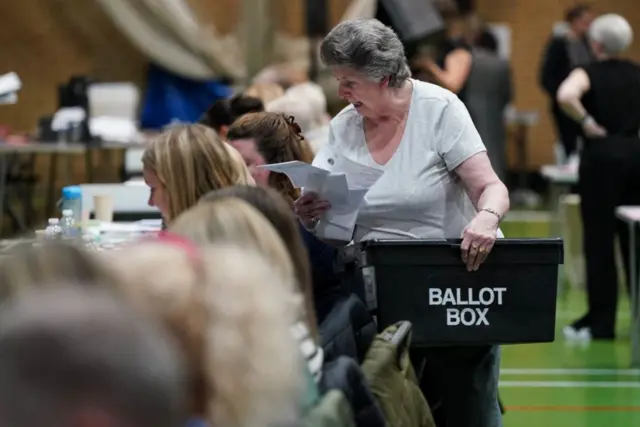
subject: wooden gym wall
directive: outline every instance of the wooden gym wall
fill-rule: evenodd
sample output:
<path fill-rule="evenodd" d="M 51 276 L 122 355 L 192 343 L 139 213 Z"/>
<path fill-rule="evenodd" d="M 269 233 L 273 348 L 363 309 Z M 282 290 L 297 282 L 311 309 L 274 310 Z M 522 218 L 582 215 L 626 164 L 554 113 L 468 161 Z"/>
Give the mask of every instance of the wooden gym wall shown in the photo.
<path fill-rule="evenodd" d="M 31 131 L 35 127 L 37 118 L 56 109 L 56 86 L 75 74 L 89 74 L 105 80 L 128 80 L 143 85 L 146 60 L 114 27 L 93 0 L 22 0 L 0 2 L 0 14 L 3 18 L 3 24 L 0 28 L 0 44 L 2 51 L 0 58 L 0 72 L 17 71 L 24 80 L 25 86 L 21 92 L 19 105 L 0 107 L 0 123 L 10 125 L 14 130 Z M 562 19 L 563 10 L 576 2 L 572 0 L 477 0 L 477 8 L 480 16 L 488 22 L 505 22 L 511 26 L 513 33 L 512 65 L 514 70 L 517 108 L 541 111 L 541 121 L 531 130 L 529 150 L 530 167 L 534 169 L 553 160 L 553 145 L 555 138 L 547 112 L 548 101 L 537 86 L 538 66 L 543 47 L 550 33 L 553 23 Z M 233 31 L 238 22 L 240 0 L 188 0 L 203 21 L 213 24 L 221 32 Z M 304 34 L 303 0 L 272 0 L 277 28 L 295 35 Z M 640 3 L 636 0 L 600 0 L 593 2 L 598 11 L 621 13 L 640 33 Z M 348 4 L 349 0 L 330 0 L 330 17 L 335 24 Z M 635 42 L 630 53 L 633 58 L 640 59 L 640 42 Z"/>

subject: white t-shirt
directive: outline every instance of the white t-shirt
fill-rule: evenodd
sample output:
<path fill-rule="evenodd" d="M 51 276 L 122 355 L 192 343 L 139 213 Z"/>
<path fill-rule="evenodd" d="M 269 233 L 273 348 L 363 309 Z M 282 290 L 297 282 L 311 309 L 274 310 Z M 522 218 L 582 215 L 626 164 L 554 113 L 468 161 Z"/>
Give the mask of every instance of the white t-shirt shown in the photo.
<path fill-rule="evenodd" d="M 412 80 L 413 90 L 405 130 L 397 150 L 387 164 L 383 166 L 376 163 L 371 156 L 366 143 L 362 118 L 352 105 L 345 108 L 331 121 L 329 140 L 314 159 L 313 165 L 338 173 L 334 166 L 341 164 L 335 160 L 342 155 L 349 160 L 369 167 L 378 168 L 384 172 L 382 176 L 369 191 L 359 212 L 354 233 L 354 242 L 373 239 L 442 238 L 459 238 L 464 228 L 476 214 L 476 210 L 468 198 L 460 180 L 453 170 L 470 157 L 486 149 L 474 126 L 466 108 L 456 95 L 447 90 L 432 84 Z"/>

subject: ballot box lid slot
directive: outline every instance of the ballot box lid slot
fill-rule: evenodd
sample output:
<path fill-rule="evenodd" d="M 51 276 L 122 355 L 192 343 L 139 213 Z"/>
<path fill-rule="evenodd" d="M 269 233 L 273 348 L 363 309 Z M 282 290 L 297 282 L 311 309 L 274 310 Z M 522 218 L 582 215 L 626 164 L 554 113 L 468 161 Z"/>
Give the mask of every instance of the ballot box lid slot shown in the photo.
<path fill-rule="evenodd" d="M 357 258 L 361 266 L 406 265 L 435 265 L 453 265 L 460 264 L 460 249 L 461 239 L 451 239 L 449 240 L 373 240 L 360 243 Z M 486 265 L 558 265 L 564 262 L 563 240 L 559 238 L 552 239 L 499 239 L 495 244 L 491 254 L 486 261 Z"/>

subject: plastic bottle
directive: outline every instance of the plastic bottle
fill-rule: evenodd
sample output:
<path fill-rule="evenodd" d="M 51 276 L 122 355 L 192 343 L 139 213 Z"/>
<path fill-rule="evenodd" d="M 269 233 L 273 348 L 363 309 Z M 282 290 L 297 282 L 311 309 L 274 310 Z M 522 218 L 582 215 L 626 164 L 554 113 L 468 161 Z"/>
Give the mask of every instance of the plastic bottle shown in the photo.
<path fill-rule="evenodd" d="M 48 225 L 45 231 L 45 240 L 57 240 L 62 238 L 62 229 L 59 224 L 59 218 L 50 218 L 48 221 Z"/>
<path fill-rule="evenodd" d="M 63 216 L 60 225 L 62 232 L 62 237 L 66 239 L 75 239 L 78 235 L 78 229 L 76 226 L 76 224 L 73 211 L 70 209 L 63 209 Z"/>
<path fill-rule="evenodd" d="M 82 241 L 85 248 L 90 250 L 94 250 L 98 249 L 98 246 L 93 236 L 88 234 L 86 234 L 82 236 Z"/>
<path fill-rule="evenodd" d="M 80 224 L 82 220 L 82 191 L 80 186 L 68 186 L 63 188 L 62 193 L 62 199 L 61 208 L 63 211 L 68 209 L 73 212 L 74 220 L 76 224 Z"/>

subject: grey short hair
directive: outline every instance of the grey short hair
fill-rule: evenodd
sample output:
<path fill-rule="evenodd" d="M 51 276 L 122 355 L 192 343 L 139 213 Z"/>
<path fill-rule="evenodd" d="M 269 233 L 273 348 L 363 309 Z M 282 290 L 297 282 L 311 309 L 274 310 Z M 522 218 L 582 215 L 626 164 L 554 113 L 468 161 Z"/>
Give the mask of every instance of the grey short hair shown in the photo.
<path fill-rule="evenodd" d="M 605 14 L 595 19 L 591 25 L 589 35 L 592 40 L 601 44 L 605 53 L 610 56 L 617 55 L 626 50 L 631 44 L 633 40 L 633 31 L 628 21 L 622 16 L 615 14 Z"/>
<path fill-rule="evenodd" d="M 343 22 L 334 27 L 324 39 L 321 45 L 320 52 L 323 62 L 328 66 L 342 66 L 351 68 L 378 82 L 385 78 L 389 78 L 389 87 L 401 87 L 405 80 L 412 76 L 405 55 L 404 47 L 401 41 L 394 31 L 377 20 L 360 18 Z"/>
<path fill-rule="evenodd" d="M 184 422 L 185 380 L 181 358 L 162 330 L 147 319 L 131 310 L 111 296 L 98 291 L 56 288 L 46 290 L 30 291 L 5 303 L 0 309 L 0 426 L 36 427 L 43 426 L 60 427 L 67 425 L 75 410 L 85 405 L 103 410 L 123 424 L 138 427 L 172 427 Z"/>

